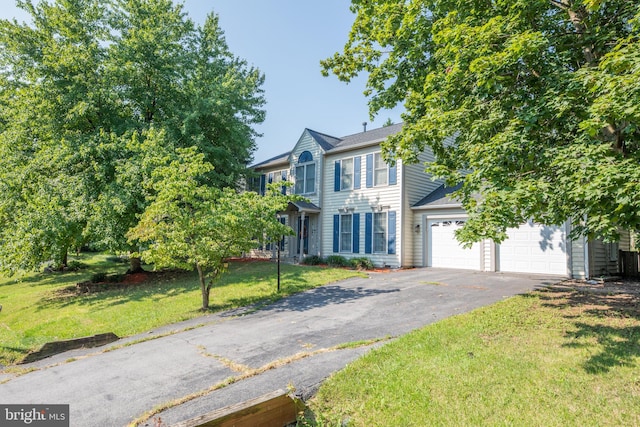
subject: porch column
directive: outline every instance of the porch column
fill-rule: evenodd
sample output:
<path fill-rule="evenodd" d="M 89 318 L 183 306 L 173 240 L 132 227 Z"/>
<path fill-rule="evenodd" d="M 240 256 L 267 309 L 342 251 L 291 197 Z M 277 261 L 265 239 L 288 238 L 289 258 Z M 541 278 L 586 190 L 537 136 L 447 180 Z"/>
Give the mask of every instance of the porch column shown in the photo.
<path fill-rule="evenodd" d="M 299 246 L 299 262 L 301 262 L 304 256 L 304 233 L 305 217 L 305 213 L 303 210 L 301 213 L 300 228 L 299 233 L 300 237 Z"/>

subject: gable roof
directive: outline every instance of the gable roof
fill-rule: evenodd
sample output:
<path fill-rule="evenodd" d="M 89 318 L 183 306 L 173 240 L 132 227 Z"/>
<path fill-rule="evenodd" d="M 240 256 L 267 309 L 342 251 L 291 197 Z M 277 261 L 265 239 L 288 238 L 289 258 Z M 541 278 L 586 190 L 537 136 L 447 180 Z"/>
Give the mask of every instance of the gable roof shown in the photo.
<path fill-rule="evenodd" d="M 305 130 L 311 135 L 313 139 L 317 141 L 320 146 L 326 151 L 333 149 L 336 145 L 340 143 L 341 139 L 306 128 Z"/>
<path fill-rule="evenodd" d="M 267 168 L 279 165 L 288 165 L 289 161 L 288 160 L 291 151 L 281 154 L 261 162 L 251 166 L 250 167 L 254 169 L 259 168 Z"/>
<path fill-rule="evenodd" d="M 305 128 L 303 134 L 308 133 L 326 153 L 336 153 L 350 150 L 362 147 L 379 144 L 385 140 L 391 135 L 398 133 L 402 129 L 403 123 L 401 123 L 348 135 L 340 138 Z M 282 164 L 283 165 L 289 162 L 289 158 L 294 149 L 287 152 L 261 162 L 251 166 L 253 168 L 263 168 L 274 167 Z"/>
<path fill-rule="evenodd" d="M 458 190 L 462 187 L 462 182 L 453 187 L 446 187 L 444 184 L 440 186 L 412 206 L 412 208 L 419 208 L 424 209 L 450 207 L 460 207 L 461 203 L 458 200 L 451 197 L 451 193 Z"/>

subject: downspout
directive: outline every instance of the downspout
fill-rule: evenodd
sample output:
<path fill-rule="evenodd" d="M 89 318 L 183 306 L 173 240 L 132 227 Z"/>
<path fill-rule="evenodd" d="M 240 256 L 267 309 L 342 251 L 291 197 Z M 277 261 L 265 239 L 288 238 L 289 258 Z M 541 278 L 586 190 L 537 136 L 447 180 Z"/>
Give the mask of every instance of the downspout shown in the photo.
<path fill-rule="evenodd" d="M 589 249 L 589 242 L 586 236 L 584 238 L 585 243 L 584 246 L 585 267 L 585 278 L 588 279 L 590 278 L 590 270 Z"/>

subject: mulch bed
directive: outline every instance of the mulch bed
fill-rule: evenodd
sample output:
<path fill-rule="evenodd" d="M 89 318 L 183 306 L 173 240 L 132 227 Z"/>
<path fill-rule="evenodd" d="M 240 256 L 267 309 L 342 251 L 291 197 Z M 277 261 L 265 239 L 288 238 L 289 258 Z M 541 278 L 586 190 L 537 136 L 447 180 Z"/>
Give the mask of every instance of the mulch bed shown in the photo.
<path fill-rule="evenodd" d="M 128 274 L 117 276 L 118 281 L 112 277 L 109 280 L 96 282 L 89 281 L 79 282 L 74 285 L 63 288 L 56 292 L 56 297 L 68 297 L 119 289 L 125 289 L 146 284 L 155 282 L 159 280 L 164 280 L 173 278 L 184 273 L 183 271 L 168 270 L 170 271 L 161 271 L 143 272 Z"/>
<path fill-rule="evenodd" d="M 548 296 L 549 301 L 554 300 L 554 305 L 561 304 L 582 312 L 586 310 L 598 313 L 602 316 L 628 318 L 628 317 L 640 319 L 640 279 L 607 278 L 606 280 L 566 280 L 550 286 L 542 292 Z"/>
<path fill-rule="evenodd" d="M 624 278 L 613 277 L 599 280 L 584 280 L 568 279 L 552 286 L 553 289 L 573 289 L 580 292 L 585 292 L 605 294 L 623 294 L 640 295 L 640 278 Z"/>

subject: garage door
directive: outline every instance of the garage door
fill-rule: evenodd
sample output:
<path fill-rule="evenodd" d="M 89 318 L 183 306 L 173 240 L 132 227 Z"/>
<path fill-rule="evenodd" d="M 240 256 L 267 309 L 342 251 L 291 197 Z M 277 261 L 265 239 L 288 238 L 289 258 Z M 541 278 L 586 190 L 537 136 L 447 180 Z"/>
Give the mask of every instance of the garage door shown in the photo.
<path fill-rule="evenodd" d="M 470 248 L 466 249 L 462 247 L 455 237 L 455 231 L 463 226 L 464 221 L 452 219 L 450 220 L 432 220 L 428 222 L 428 254 L 427 265 L 432 267 L 453 268 L 480 270 L 481 264 L 480 244 L 475 244 Z"/>
<path fill-rule="evenodd" d="M 499 263 L 498 267 L 499 271 L 563 275 L 567 275 L 567 263 L 566 238 L 563 227 L 555 226 L 546 226 L 530 222 L 515 228 L 507 229 L 507 239 L 499 247 Z"/>

